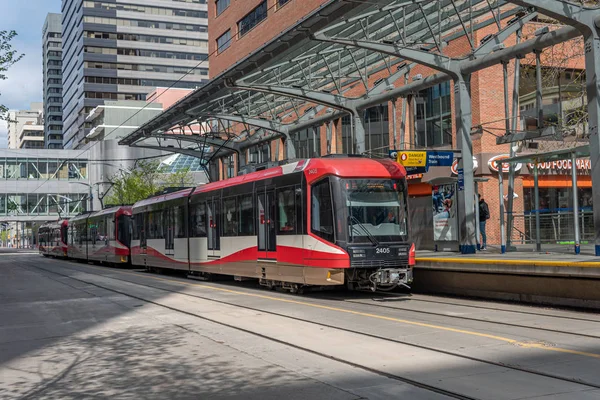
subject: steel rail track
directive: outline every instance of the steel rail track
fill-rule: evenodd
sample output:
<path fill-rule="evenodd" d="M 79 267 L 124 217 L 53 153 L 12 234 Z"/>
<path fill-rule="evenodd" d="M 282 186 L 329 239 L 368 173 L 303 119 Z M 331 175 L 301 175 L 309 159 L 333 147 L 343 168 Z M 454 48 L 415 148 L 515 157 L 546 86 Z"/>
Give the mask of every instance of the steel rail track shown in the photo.
<path fill-rule="evenodd" d="M 253 307 L 238 304 L 203 296 L 163 288 L 148 284 L 136 282 L 126 279 L 116 278 L 97 273 L 85 272 L 86 273 L 149 288 L 196 298 L 217 303 L 272 315 L 345 332 L 413 347 L 451 356 L 531 374 L 561 381 L 583 385 L 591 388 L 600 389 L 600 384 L 535 370 L 515 365 L 483 359 L 433 347 L 390 338 L 378 335 L 314 321 Z M 367 367 L 358 365 L 307 349 L 268 337 L 233 326 L 230 327 L 284 344 L 338 361 L 366 370 L 388 376 L 389 374 L 383 371 L 371 370 Z M 135 296 L 76 278 L 36 266 L 32 267 L 73 279 L 131 297 Z M 395 376 L 395 379 L 418 386 L 419 384 L 426 385 L 401 376 L 391 375 L 389 377 Z M 229 326 L 229 325 L 204 317 L 191 314 L 203 319 L 219 324 Z M 171 282 L 183 285 L 190 285 L 183 279 L 181 280 L 174 280 Z M 143 299 L 139 299 L 164 307 L 169 307 Z M 77 269 L 60 266 L 74 271 L 83 272 Z M 471 398 L 463 395 L 453 393 L 454 395 L 463 396 L 458 398 Z M 119 271 L 114 269 L 107 269 L 107 271 Z M 134 274 L 143 277 L 143 273 Z"/>

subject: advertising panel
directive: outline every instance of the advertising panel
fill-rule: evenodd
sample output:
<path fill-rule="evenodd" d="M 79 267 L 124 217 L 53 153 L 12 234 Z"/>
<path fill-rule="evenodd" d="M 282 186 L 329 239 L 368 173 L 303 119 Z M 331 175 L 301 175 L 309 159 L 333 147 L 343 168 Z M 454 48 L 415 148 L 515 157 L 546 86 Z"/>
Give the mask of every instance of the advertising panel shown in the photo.
<path fill-rule="evenodd" d="M 433 212 L 433 219 L 434 241 L 458 241 L 458 224 L 456 200 L 456 184 L 451 184 L 438 185 L 432 187 Z"/>

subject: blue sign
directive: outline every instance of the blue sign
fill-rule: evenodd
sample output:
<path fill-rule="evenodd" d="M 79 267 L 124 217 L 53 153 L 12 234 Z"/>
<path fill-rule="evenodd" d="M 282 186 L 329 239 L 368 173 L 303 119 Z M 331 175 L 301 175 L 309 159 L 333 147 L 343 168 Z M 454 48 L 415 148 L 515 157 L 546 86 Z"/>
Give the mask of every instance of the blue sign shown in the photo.
<path fill-rule="evenodd" d="M 464 189 L 464 172 L 463 168 L 460 168 L 457 170 L 458 174 L 458 189 L 459 191 L 463 191 Z"/>
<path fill-rule="evenodd" d="M 427 151 L 427 165 L 436 167 L 440 166 L 441 167 L 451 167 L 453 162 L 454 156 L 454 152 L 438 151 Z"/>

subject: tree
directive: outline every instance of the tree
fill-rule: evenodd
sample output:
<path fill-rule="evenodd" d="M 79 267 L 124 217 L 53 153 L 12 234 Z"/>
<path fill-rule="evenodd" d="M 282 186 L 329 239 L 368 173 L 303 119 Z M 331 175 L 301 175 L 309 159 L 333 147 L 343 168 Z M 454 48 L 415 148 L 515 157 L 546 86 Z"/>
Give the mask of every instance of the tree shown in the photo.
<path fill-rule="evenodd" d="M 13 38 L 18 34 L 14 31 L 0 31 L 0 80 L 6 80 L 7 76 L 5 74 L 11 66 L 20 60 L 24 55 L 13 49 L 11 42 Z M 8 116 L 7 117 L 8 108 L 0 103 L 0 119 L 7 120 Z"/>
<path fill-rule="evenodd" d="M 133 204 L 138 201 L 152 196 L 161 191 L 167 188 L 174 187 L 189 187 L 195 185 L 193 178 L 187 169 L 172 173 L 165 173 L 165 170 L 160 168 L 160 163 L 151 161 L 140 161 L 137 166 L 126 171 L 121 171 L 114 175 L 110 180 L 112 186 L 109 193 L 105 198 L 104 203 L 108 205 Z"/>

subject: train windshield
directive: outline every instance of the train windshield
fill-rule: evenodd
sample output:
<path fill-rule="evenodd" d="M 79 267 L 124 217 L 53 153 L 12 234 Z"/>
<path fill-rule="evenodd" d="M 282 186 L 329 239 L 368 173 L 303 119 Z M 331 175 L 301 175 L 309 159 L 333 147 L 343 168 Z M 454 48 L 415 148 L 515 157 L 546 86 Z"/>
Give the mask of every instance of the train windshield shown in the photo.
<path fill-rule="evenodd" d="M 342 185 L 348 216 L 348 234 L 349 242 L 359 243 L 368 242 L 375 244 L 380 242 L 407 241 L 407 215 L 405 186 L 402 181 L 376 179 L 358 179 L 356 180 L 343 180 Z"/>

